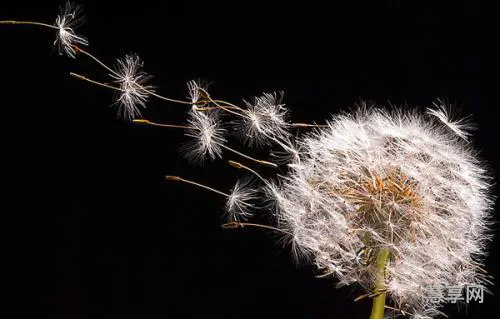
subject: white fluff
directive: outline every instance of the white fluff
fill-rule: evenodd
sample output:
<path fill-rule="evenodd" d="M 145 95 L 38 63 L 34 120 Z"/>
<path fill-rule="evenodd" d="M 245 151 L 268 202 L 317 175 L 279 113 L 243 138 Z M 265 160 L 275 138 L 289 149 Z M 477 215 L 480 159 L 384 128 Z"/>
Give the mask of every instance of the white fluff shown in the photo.
<path fill-rule="evenodd" d="M 189 117 L 188 121 L 189 127 L 186 131 L 185 135 L 191 137 L 192 139 L 183 149 L 184 156 L 195 163 L 202 164 L 206 159 L 213 160 L 222 156 L 222 146 L 226 141 L 224 135 L 226 130 L 221 127 L 221 123 L 218 117 L 218 111 L 197 111 L 194 105 L 189 112 Z"/>
<path fill-rule="evenodd" d="M 202 90 L 206 90 L 206 86 L 205 83 L 200 83 L 200 81 L 199 81 L 192 80 L 187 82 L 189 100 L 191 101 L 192 105 L 192 106 L 196 108 L 196 105 L 200 100 L 204 94 L 203 94 Z"/>
<path fill-rule="evenodd" d="M 341 285 L 359 284 L 367 290 L 372 292 L 375 267 L 364 252 L 371 251 L 373 255 L 381 248 L 389 249 L 391 256 L 386 268 L 386 286 L 394 307 L 411 314 L 416 318 L 431 318 L 440 313 L 437 304 L 431 303 L 426 296 L 430 286 L 438 284 L 446 285 L 483 284 L 488 280 L 479 267 L 486 253 L 486 246 L 490 238 L 489 221 L 492 204 L 489 175 L 474 153 L 460 138 L 462 134 L 455 135 L 434 118 L 414 112 L 389 112 L 377 109 L 359 108 L 355 113 L 334 116 L 328 123 L 328 128 L 315 131 L 299 141 L 300 154 L 290 166 L 290 173 L 280 179 L 280 186 L 269 184 L 267 193 L 276 207 L 278 227 L 291 234 L 295 255 L 304 256 L 326 273 L 334 275 Z"/>
<path fill-rule="evenodd" d="M 127 120 L 132 120 L 141 116 L 140 107 L 145 108 L 150 94 L 146 90 L 152 90 L 152 87 L 146 84 L 151 77 L 143 69 L 143 63 L 137 55 L 131 54 L 117 60 L 114 73 L 109 75 L 119 84 L 120 90 L 116 103 L 118 106 L 118 115 Z"/>
<path fill-rule="evenodd" d="M 249 179 L 237 181 L 232 189 L 227 201 L 226 206 L 227 222 L 238 222 L 242 220 L 246 220 L 253 215 L 251 211 L 254 207 L 253 201 L 254 203 L 258 199 Z"/>
<path fill-rule="evenodd" d="M 428 108 L 427 113 L 436 117 L 453 132 L 458 136 L 463 139 L 467 141 L 469 136 L 471 135 L 469 131 L 473 129 L 473 126 L 465 119 L 453 120 L 451 116 L 451 109 L 444 100 L 438 98 L 433 104 L 436 108 Z"/>
<path fill-rule="evenodd" d="M 245 101 L 247 107 L 244 111 L 243 116 L 237 124 L 236 130 L 246 144 L 251 147 L 257 147 L 266 145 L 270 145 L 272 141 L 276 142 L 276 140 L 285 138 L 290 134 L 287 130 L 289 125 L 287 121 L 288 111 L 282 102 L 283 98 L 283 92 L 277 93 L 265 93 L 261 96 L 254 98 L 252 103 Z"/>
<path fill-rule="evenodd" d="M 55 25 L 58 29 L 58 35 L 54 43 L 58 49 L 59 54 L 65 53 L 68 57 L 75 58 L 76 53 L 73 45 L 79 44 L 85 46 L 89 45 L 86 38 L 75 33 L 75 28 L 79 27 L 83 23 L 84 19 L 82 15 L 82 6 L 73 4 L 74 3 L 67 1 L 65 5 L 60 7 L 60 12 L 55 21 Z"/>

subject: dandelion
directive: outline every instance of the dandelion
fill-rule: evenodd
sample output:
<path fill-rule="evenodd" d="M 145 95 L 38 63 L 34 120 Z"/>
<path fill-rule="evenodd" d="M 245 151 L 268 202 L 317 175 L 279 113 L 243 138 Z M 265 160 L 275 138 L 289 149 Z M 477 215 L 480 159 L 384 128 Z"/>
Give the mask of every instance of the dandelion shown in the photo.
<path fill-rule="evenodd" d="M 192 80 L 187 83 L 188 89 L 188 97 L 191 102 L 193 107 L 197 108 L 200 104 L 202 105 L 206 104 L 206 101 L 201 100 L 206 98 L 206 94 L 205 94 L 207 87 L 210 84 L 205 82 Z"/>
<path fill-rule="evenodd" d="M 81 5 L 77 5 L 69 1 L 60 7 L 59 12 L 55 20 L 54 24 L 50 24 L 36 21 L 6 20 L 0 20 L 0 24 L 25 25 L 29 25 L 42 27 L 57 31 L 57 36 L 54 42 L 54 45 L 57 49 L 60 55 L 65 54 L 74 59 L 78 45 L 88 46 L 88 41 L 84 36 L 78 35 L 75 31 L 75 29 L 81 26 L 84 22 L 84 17 L 82 14 L 83 8 Z"/>
<path fill-rule="evenodd" d="M 200 99 L 202 94 L 200 89 L 201 87 L 201 85 L 196 81 L 192 80 L 187 83 L 189 95 L 189 100 L 190 98 L 193 107 L 196 107 L 196 105 Z"/>
<path fill-rule="evenodd" d="M 287 162 L 288 172 L 269 182 L 257 171 L 238 162 L 229 161 L 230 166 L 247 171 L 263 183 L 259 197 L 249 180 L 239 180 L 228 193 L 179 176 L 165 176 L 166 180 L 187 183 L 226 197 L 226 229 L 250 226 L 279 231 L 292 243 L 292 253 L 298 259 L 306 260 L 323 272 L 323 276 L 335 276 L 340 286 L 358 284 L 374 299 L 371 319 L 382 319 L 385 307 L 416 319 L 429 319 L 441 314 L 439 303 L 429 300 L 427 292 L 437 286 L 458 286 L 490 283 L 489 277 L 482 268 L 490 235 L 492 205 L 491 177 L 468 142 L 471 126 L 467 120 L 453 118 L 449 106 L 440 99 L 424 115 L 416 112 L 386 111 L 364 105 L 351 114 L 335 115 L 326 126 L 288 122 L 288 110 L 283 102 L 283 93 L 265 93 L 249 102 L 244 101 L 246 108 L 210 97 L 204 85 L 194 81 L 188 82 L 189 100 L 179 100 L 156 94 L 147 83 L 150 77 L 143 69 L 143 63 L 137 55 L 128 55 L 118 60 L 114 68 L 110 68 L 95 56 L 79 47 L 88 45 L 87 40 L 74 31 L 83 21 L 81 6 L 66 2 L 53 24 L 30 21 L 5 20 L 1 24 L 20 24 L 41 26 L 59 32 L 54 43 L 60 53 L 74 58 L 77 52 L 87 56 L 109 73 L 115 83 L 103 83 L 72 72 L 73 77 L 118 93 L 116 103 L 122 117 L 131 120 L 139 117 L 150 96 L 167 102 L 191 106 L 187 125 L 156 123 L 141 119 L 133 122 L 159 127 L 181 129 L 193 140 L 184 149 L 186 158 L 198 163 L 222 157 L 223 149 L 262 166 L 277 168 L 277 164 L 249 156 L 226 145 L 225 130 L 219 117 L 221 111 L 238 118 L 236 130 L 249 147 L 279 145 L 283 150 L 271 152 L 279 162 Z M 276 227 L 240 221 L 250 218 L 260 199 L 276 220 Z M 294 138 L 288 130 L 292 128 L 313 127 L 317 130 Z"/>
<path fill-rule="evenodd" d="M 75 33 L 75 29 L 82 25 L 84 21 L 84 18 L 81 14 L 83 10 L 83 7 L 68 1 L 64 5 L 60 7 L 60 12 L 55 21 L 55 25 L 58 30 L 58 36 L 53 44 L 58 48 L 59 55 L 64 53 L 68 56 L 74 58 L 76 53 L 73 45 L 79 44 L 85 46 L 89 45 L 86 38 Z"/>
<path fill-rule="evenodd" d="M 150 94 L 153 87 L 146 84 L 151 77 L 143 69 L 143 63 L 137 55 L 133 54 L 131 55 L 127 55 L 122 59 L 118 59 L 115 69 L 110 75 L 119 86 L 118 97 L 116 103 L 119 109 L 119 113 L 124 119 L 131 120 L 141 116 L 140 107 L 145 108 Z"/>
<path fill-rule="evenodd" d="M 249 211 L 254 208 L 254 204 L 252 203 L 256 198 L 255 193 L 251 187 L 251 179 L 245 179 L 237 181 L 230 193 L 227 193 L 206 185 L 187 179 L 176 176 L 169 175 L 164 177 L 168 181 L 186 183 L 209 191 L 227 198 L 226 207 L 226 211 L 228 224 L 237 224 L 242 225 L 241 220 L 245 220 L 253 214 Z"/>
<path fill-rule="evenodd" d="M 252 188 L 251 181 L 250 179 L 237 181 L 232 189 L 230 194 L 226 203 L 226 208 L 227 218 L 228 222 L 238 222 L 242 220 L 246 220 L 252 216 L 251 209 L 254 208 L 254 203 L 257 198 Z"/>
<path fill-rule="evenodd" d="M 488 280 L 479 266 L 486 253 L 486 248 L 489 238 L 489 221 L 492 205 L 490 193 L 490 176 L 470 148 L 427 117 L 415 112 L 388 112 L 377 109 L 369 110 L 362 108 L 352 115 L 345 114 L 332 117 L 328 128 L 309 134 L 300 141 L 300 158 L 291 165 L 289 174 L 281 178 L 281 185 L 273 184 L 267 189 L 275 204 L 279 228 L 290 234 L 297 255 L 305 256 L 326 274 L 335 276 L 341 285 L 357 284 L 369 290 L 374 296 L 373 318 L 382 318 L 386 296 L 390 298 L 395 307 L 416 318 L 431 318 L 440 313 L 439 304 L 431 303 L 426 297 L 426 292 L 432 285 L 441 284 L 446 286 L 484 283 Z"/>
<path fill-rule="evenodd" d="M 439 99 L 432 104 L 436 107 L 434 109 L 428 108 L 427 110 L 428 114 L 435 116 L 437 118 L 459 137 L 467 141 L 470 134 L 469 130 L 473 129 L 473 127 L 467 119 L 452 120 L 451 115 L 451 111 L 450 106 L 447 105 L 443 99 Z"/>
<path fill-rule="evenodd" d="M 186 135 L 194 139 L 184 147 L 184 156 L 190 160 L 196 163 L 202 164 L 207 158 L 211 160 L 222 157 L 222 150 L 223 146 L 226 141 L 224 135 L 226 131 L 221 125 L 217 111 L 206 112 L 197 110 L 194 106 L 189 112 L 189 120 L 188 118 L 189 127 L 186 131 Z"/>
<path fill-rule="evenodd" d="M 243 115 L 237 123 L 236 131 L 242 138 L 245 143 L 250 147 L 256 147 L 269 145 L 273 140 L 282 139 L 289 136 L 287 119 L 288 115 L 288 111 L 282 102 L 283 98 L 283 92 L 278 93 L 265 93 L 259 97 L 255 97 L 253 103 L 244 101 L 247 107 L 244 111 Z"/>
<path fill-rule="evenodd" d="M 260 97 L 256 97 L 256 103 L 261 111 L 262 115 L 267 118 L 269 123 L 268 128 L 272 135 L 277 136 L 282 136 L 287 135 L 286 130 L 288 126 L 288 110 L 283 102 L 283 92 L 282 91 L 278 92 L 270 93 L 265 93 Z"/>

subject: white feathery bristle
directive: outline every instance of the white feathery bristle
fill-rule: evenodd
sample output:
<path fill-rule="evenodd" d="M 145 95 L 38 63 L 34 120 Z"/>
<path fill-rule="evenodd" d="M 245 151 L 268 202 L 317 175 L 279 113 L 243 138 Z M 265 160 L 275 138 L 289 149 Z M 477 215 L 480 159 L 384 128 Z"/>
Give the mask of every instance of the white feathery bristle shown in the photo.
<path fill-rule="evenodd" d="M 251 211 L 254 207 L 253 203 L 257 198 L 255 193 L 251 184 L 251 179 L 241 180 L 237 181 L 231 191 L 230 195 L 227 200 L 226 205 L 227 222 L 238 222 L 247 219 L 253 215 Z"/>
<path fill-rule="evenodd" d="M 270 145 L 273 140 L 279 140 L 284 139 L 289 136 L 287 119 L 288 115 L 288 111 L 282 102 L 283 98 L 283 92 L 277 93 L 264 93 L 262 96 L 254 98 L 252 103 L 244 101 L 247 107 L 244 111 L 242 119 L 237 124 L 236 130 L 247 145 L 251 147 L 258 146 Z"/>
<path fill-rule="evenodd" d="M 75 58 L 76 53 L 73 45 L 79 44 L 85 46 L 89 45 L 86 38 L 75 33 L 75 29 L 83 24 L 85 18 L 81 14 L 84 8 L 69 1 L 60 7 L 60 12 L 55 21 L 55 25 L 58 29 L 58 35 L 54 43 L 57 47 L 60 55 L 64 53 L 71 58 Z"/>
<path fill-rule="evenodd" d="M 288 127 L 287 116 L 288 118 L 288 111 L 285 107 L 285 104 L 282 103 L 283 99 L 283 92 L 273 93 L 264 93 L 263 96 L 256 98 L 256 102 L 261 111 L 264 116 L 268 118 L 269 124 L 269 129 L 274 130 L 273 133 L 276 136 L 280 136 L 285 134 L 280 130 L 285 131 Z"/>
<path fill-rule="evenodd" d="M 189 112 L 188 124 L 190 128 L 186 130 L 186 135 L 194 139 L 184 147 L 184 156 L 190 160 L 196 163 L 202 164 L 206 158 L 212 160 L 222 157 L 222 146 L 226 141 L 224 136 L 226 131 L 221 125 L 217 111 L 197 111 L 195 106 Z"/>
<path fill-rule="evenodd" d="M 469 131 L 475 128 L 470 124 L 466 118 L 455 120 L 451 119 L 452 106 L 448 105 L 444 100 L 438 99 L 433 104 L 435 108 L 434 109 L 428 108 L 427 113 L 435 117 L 459 137 L 467 141 L 471 134 Z"/>
<path fill-rule="evenodd" d="M 414 318 L 431 318 L 439 314 L 440 304 L 431 302 L 427 293 L 432 285 L 486 284 L 489 280 L 480 267 L 487 252 L 487 244 L 490 239 L 490 224 L 492 205 L 490 176 L 468 144 L 455 136 L 456 131 L 444 130 L 422 114 L 414 112 L 390 112 L 377 109 L 360 108 L 357 112 L 334 116 L 326 128 L 310 133 L 299 141 L 300 158 L 289 164 L 289 173 L 279 179 L 279 185 L 270 183 L 266 187 L 267 197 L 277 218 L 277 226 L 290 235 L 295 255 L 308 257 L 311 263 L 339 280 L 339 285 L 359 284 L 369 290 L 374 288 L 375 256 L 381 248 L 388 249 L 390 256 L 385 271 L 387 294 L 394 307 L 409 314 Z"/>
<path fill-rule="evenodd" d="M 280 147 L 279 149 L 270 151 L 270 154 L 273 158 L 273 162 L 277 164 L 298 165 L 300 162 L 300 151 L 296 142 L 296 138 L 291 135 L 275 141 Z"/>
<path fill-rule="evenodd" d="M 206 98 L 206 92 L 205 92 L 210 83 L 206 81 L 202 80 L 192 80 L 188 82 L 187 81 L 188 91 L 188 97 L 191 102 L 193 107 L 198 107 L 197 103 L 198 104 L 202 98 Z M 203 104 L 207 103 L 205 102 L 205 100 Z"/>
<path fill-rule="evenodd" d="M 199 100 L 201 96 L 201 92 L 200 88 L 202 87 L 200 85 L 197 81 L 193 80 L 192 80 L 187 83 L 188 89 L 189 98 L 191 101 L 193 107 L 196 107 L 196 104 Z"/>
<path fill-rule="evenodd" d="M 109 75 L 119 84 L 120 90 L 116 103 L 119 108 L 118 112 L 121 117 L 127 120 L 132 120 L 141 116 L 140 107 L 145 108 L 150 94 L 144 90 L 152 91 L 153 87 L 145 83 L 152 77 L 143 71 L 143 63 L 137 55 L 133 54 L 127 55 L 121 59 L 118 58 L 114 73 Z"/>
<path fill-rule="evenodd" d="M 284 209 L 289 202 L 287 200 L 285 196 L 283 196 L 280 183 L 280 179 L 273 181 L 268 181 L 262 189 L 263 193 L 263 198 L 266 198 L 265 206 L 272 214 L 274 216 L 279 216 L 280 212 Z M 278 222 L 279 224 L 279 219 Z"/>

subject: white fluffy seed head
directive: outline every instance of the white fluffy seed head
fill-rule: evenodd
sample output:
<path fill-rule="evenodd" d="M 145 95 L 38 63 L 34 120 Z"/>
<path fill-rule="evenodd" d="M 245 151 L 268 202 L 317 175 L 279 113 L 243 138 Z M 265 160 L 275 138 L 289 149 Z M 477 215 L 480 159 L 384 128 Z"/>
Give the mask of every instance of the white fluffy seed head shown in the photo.
<path fill-rule="evenodd" d="M 148 80 L 152 77 L 143 70 L 143 64 L 138 55 L 132 54 L 117 60 L 114 72 L 110 75 L 119 86 L 120 90 L 115 103 L 118 107 L 118 115 L 127 120 L 132 120 L 141 116 L 140 108 L 145 108 L 150 94 L 145 90 L 152 91 L 153 87 L 147 84 Z"/>
<path fill-rule="evenodd" d="M 252 102 L 244 101 L 247 107 L 244 111 L 244 115 L 237 124 L 236 130 L 246 144 L 250 147 L 257 147 L 266 145 L 270 145 L 273 140 L 279 139 L 284 139 L 289 136 L 288 127 L 289 125 L 287 121 L 288 117 L 288 111 L 283 103 L 283 92 L 273 93 L 265 93 L 259 97 L 255 97 Z"/>
<path fill-rule="evenodd" d="M 490 237 L 490 217 L 492 205 L 489 174 L 477 157 L 475 152 L 445 126 L 431 117 L 415 112 L 400 112 L 361 108 L 354 113 L 334 116 L 326 129 L 317 130 L 299 141 L 300 156 L 290 166 L 290 172 L 277 184 L 268 184 L 268 191 L 276 207 L 278 227 L 291 234 L 295 254 L 309 257 L 311 262 L 328 274 L 334 275 L 342 286 L 357 283 L 371 291 L 375 284 L 375 257 L 382 247 L 391 253 L 385 271 L 385 285 L 394 307 L 412 314 L 414 318 L 431 318 L 439 313 L 439 304 L 430 302 L 427 293 L 432 285 L 484 284 L 488 279 L 480 268 Z"/>
<path fill-rule="evenodd" d="M 227 222 L 237 222 L 246 220 L 252 216 L 252 210 L 254 207 L 254 203 L 257 198 L 250 179 L 245 179 L 237 181 L 237 182 L 232 189 L 230 195 L 227 200 L 226 205 L 226 210 Z"/>
<path fill-rule="evenodd" d="M 189 143 L 184 146 L 183 151 L 186 158 L 197 164 L 202 164 L 206 159 L 213 160 L 222 156 L 222 145 L 226 144 L 225 134 L 226 130 L 221 127 L 221 123 L 219 119 L 217 111 L 199 111 L 193 106 L 189 113 L 189 117 L 188 121 L 189 129 L 187 129 L 185 135 L 193 139 Z"/>
<path fill-rule="evenodd" d="M 73 46 L 78 44 L 80 45 L 87 46 L 88 42 L 86 38 L 76 34 L 75 29 L 82 25 L 84 21 L 84 18 L 82 14 L 83 8 L 81 5 L 77 5 L 69 1 L 60 7 L 60 11 L 55 21 L 55 25 L 58 29 L 58 35 L 54 43 L 58 50 L 59 54 L 65 54 L 71 58 L 75 58 L 75 49 Z"/>

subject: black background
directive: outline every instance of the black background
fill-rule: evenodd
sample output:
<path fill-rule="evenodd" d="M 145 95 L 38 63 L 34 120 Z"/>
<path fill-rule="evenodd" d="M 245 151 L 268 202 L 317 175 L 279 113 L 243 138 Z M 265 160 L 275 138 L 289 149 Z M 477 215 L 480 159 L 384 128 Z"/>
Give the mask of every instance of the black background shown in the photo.
<path fill-rule="evenodd" d="M 34 311 L 37 317 L 64 318 L 369 318 L 370 301 L 352 302 L 362 291 L 352 288 L 335 289 L 334 279 L 316 279 L 312 266 L 294 264 L 287 249 L 278 244 L 276 235 L 258 229 L 220 230 L 224 198 L 186 185 L 164 183 L 164 174 L 184 175 L 226 191 L 242 173 L 219 161 L 198 168 L 183 160 L 178 149 L 185 140 L 181 131 L 129 125 L 116 118 L 111 92 L 68 77 L 71 70 L 105 81 L 107 74 L 82 56 L 75 60 L 59 56 L 52 48 L 54 31 L 42 28 L 4 25 L 0 27 L 1 98 L 0 103 L 2 162 L 2 243 L 3 285 L 16 319 Z M 477 127 L 473 141 L 495 173 L 497 166 L 498 111 L 483 91 L 487 35 L 480 1 L 452 1 L 438 5 L 403 4 L 398 1 L 319 3 L 311 1 L 235 1 L 228 3 L 217 1 L 86 1 L 87 23 L 79 31 L 89 37 L 90 51 L 109 63 L 129 52 L 139 53 L 159 92 L 178 98 L 186 97 L 185 81 L 200 78 L 212 81 L 211 95 L 233 101 L 273 90 L 283 90 L 294 121 L 319 122 L 365 98 L 380 104 L 427 106 L 437 97 L 445 97 L 459 106 L 463 115 L 472 114 Z M 0 2 L 0 19 L 15 18 L 53 23 L 59 1 Z M 163 123 L 182 123 L 186 108 L 152 100 L 144 117 Z M 496 313 L 495 295 L 486 295 L 484 304 L 470 303 L 466 312 L 447 309 L 450 318 L 482 318 Z M 498 265 L 498 241 L 492 243 L 486 267 L 495 277 Z"/>

